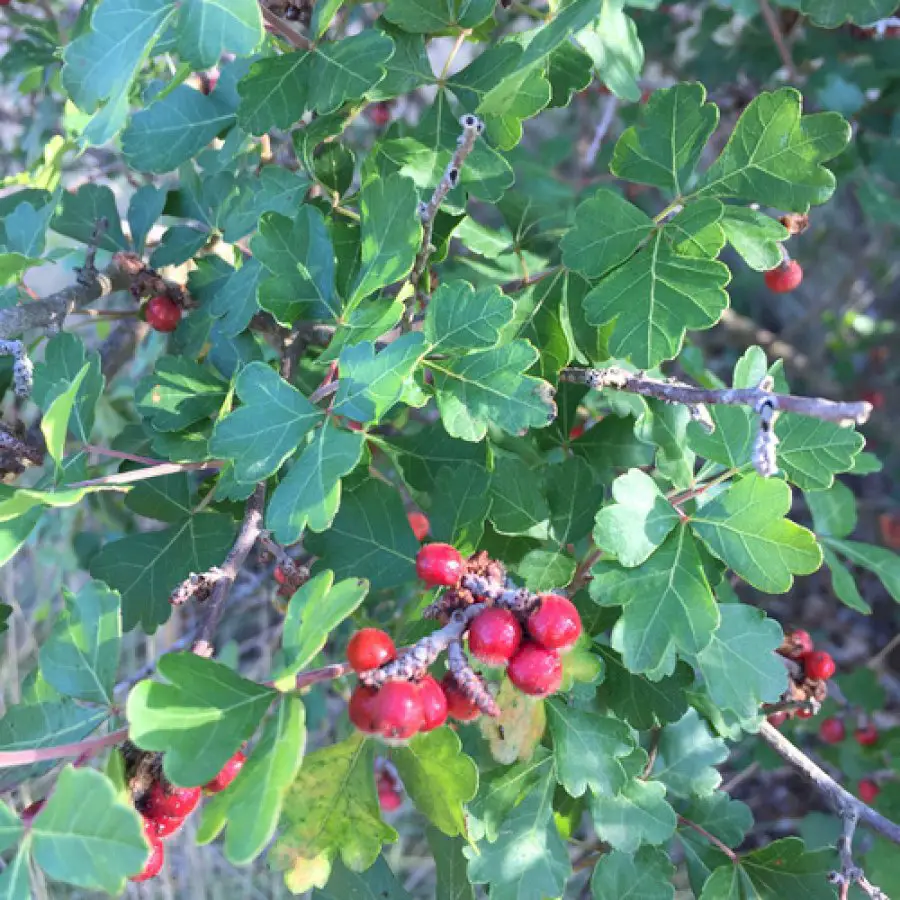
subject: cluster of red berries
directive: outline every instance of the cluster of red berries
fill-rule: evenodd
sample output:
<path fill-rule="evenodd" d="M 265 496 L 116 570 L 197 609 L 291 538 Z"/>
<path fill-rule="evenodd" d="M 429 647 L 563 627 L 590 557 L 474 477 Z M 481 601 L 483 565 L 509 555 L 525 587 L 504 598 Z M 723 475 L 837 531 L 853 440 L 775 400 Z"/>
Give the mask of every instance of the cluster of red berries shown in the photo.
<path fill-rule="evenodd" d="M 768 271 L 764 274 L 764 281 L 769 290 L 775 293 L 785 293 L 796 289 L 801 283 L 803 279 L 803 269 L 796 260 L 786 260 L 775 268 Z"/>
<path fill-rule="evenodd" d="M 837 717 L 830 717 L 823 720 L 819 729 L 819 737 L 824 743 L 833 745 L 842 743 L 847 735 L 846 727 L 842 719 Z M 855 729 L 853 736 L 857 743 L 863 747 L 870 747 L 878 742 L 879 734 L 875 725 L 870 722 Z M 858 795 L 865 803 L 872 803 L 881 791 L 875 781 L 871 779 L 861 779 L 858 785 Z"/>
<path fill-rule="evenodd" d="M 149 300 L 144 311 L 144 316 L 147 323 L 156 331 L 166 333 L 174 331 L 181 320 L 182 312 L 181 308 L 176 302 L 166 295 L 156 295 Z"/>
<path fill-rule="evenodd" d="M 835 662 L 829 653 L 815 650 L 813 641 L 808 631 L 797 629 L 786 635 L 784 643 L 777 652 L 800 665 L 802 677 L 792 679 L 791 696 L 787 699 L 821 701 L 825 695 L 824 683 L 835 674 L 836 668 Z M 768 721 L 777 728 L 793 714 L 786 711 L 778 711 L 767 717 Z M 809 707 L 804 706 L 794 710 L 793 715 L 804 719 L 811 718 L 814 713 Z"/>

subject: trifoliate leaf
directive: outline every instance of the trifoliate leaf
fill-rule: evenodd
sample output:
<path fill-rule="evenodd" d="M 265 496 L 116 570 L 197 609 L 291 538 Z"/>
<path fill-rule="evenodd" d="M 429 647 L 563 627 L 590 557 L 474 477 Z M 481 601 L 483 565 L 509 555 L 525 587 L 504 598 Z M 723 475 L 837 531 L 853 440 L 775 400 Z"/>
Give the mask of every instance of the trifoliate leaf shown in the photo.
<path fill-rule="evenodd" d="M 782 260 L 780 244 L 790 236 L 787 229 L 775 219 L 756 210 L 747 207 L 730 205 L 725 207 L 725 213 L 720 223 L 726 237 L 736 251 L 753 270 L 765 272 L 778 266 Z"/>
<path fill-rule="evenodd" d="M 451 29 L 473 28 L 490 16 L 494 8 L 493 0 L 389 0 L 383 15 L 387 20 L 408 32 L 427 34 L 432 34 Z"/>
<path fill-rule="evenodd" d="M 726 244 L 725 233 L 719 224 L 724 214 L 724 205 L 714 198 L 702 198 L 688 204 L 671 219 L 663 228 L 664 235 L 672 244 L 677 253 L 689 257 L 715 259 Z"/>
<path fill-rule="evenodd" d="M 892 14 L 896 9 L 891 0 L 800 0 L 800 10 L 818 26 L 826 28 L 837 28 L 845 22 L 851 22 L 858 25 L 869 25 Z"/>
<path fill-rule="evenodd" d="M 514 304 L 496 285 L 477 291 L 465 281 L 454 281 L 441 284 L 429 301 L 423 325 L 423 333 L 432 346 L 430 352 L 450 353 L 493 348 L 498 343 L 501 331 L 513 317 Z"/>
<path fill-rule="evenodd" d="M 688 798 L 698 795 L 708 795 L 713 793 L 721 782 L 721 775 L 713 768 L 727 759 L 730 753 L 723 739 L 712 735 L 708 726 L 692 707 L 679 722 L 665 726 L 662 730 L 652 776 L 663 783 L 671 795 Z"/>
<path fill-rule="evenodd" d="M 820 490 L 832 486 L 834 474 L 849 471 L 853 468 L 853 459 L 862 449 L 865 443 L 864 437 L 851 428 L 842 427 L 836 423 L 800 415 L 784 415 L 778 419 L 775 430 L 779 441 L 776 453 L 778 464 L 790 481 L 805 490 Z"/>
<path fill-rule="evenodd" d="M 218 412 L 224 402 L 228 392 L 228 385 L 207 367 L 183 356 L 163 356 L 157 362 L 153 374 L 141 380 L 135 388 L 135 399 L 138 411 L 152 426 L 155 431 L 171 432 L 181 431 L 198 421 L 208 418 Z"/>
<path fill-rule="evenodd" d="M 591 795 L 590 809 L 598 836 L 617 850 L 627 853 L 634 853 L 644 844 L 659 845 L 671 838 L 675 831 L 677 822 L 675 812 L 665 799 L 666 787 L 658 781 L 647 782 L 633 777 L 617 795 Z"/>
<path fill-rule="evenodd" d="M 868 570 L 877 576 L 893 599 L 900 604 L 900 556 L 887 549 L 859 542 L 826 538 L 823 542 L 827 547 L 848 559 L 852 563 Z"/>
<path fill-rule="evenodd" d="M 253 0 L 230 0 L 226 5 L 214 0 L 188 0 L 182 5 L 178 31 L 180 56 L 197 70 L 207 69 L 218 63 L 223 53 L 228 52 L 240 56 L 246 56 L 252 53 L 262 41 L 264 33 L 259 4 Z"/>
<path fill-rule="evenodd" d="M 615 95 L 633 102 L 640 100 L 641 93 L 638 81 L 644 62 L 644 48 L 638 36 L 635 22 L 623 12 L 621 0 L 607 1 L 602 4 L 599 16 L 592 27 L 579 32 L 577 41 L 590 56 L 601 79 Z"/>
<path fill-rule="evenodd" d="M 490 491 L 491 478 L 484 467 L 474 462 L 461 462 L 452 466 L 445 466 L 439 472 L 431 498 L 432 504 L 429 510 L 430 534 L 433 540 L 451 543 L 465 555 L 477 549 L 483 532 L 483 526 L 492 502 Z"/>
<path fill-rule="evenodd" d="M 675 891 L 672 881 L 675 869 L 666 852 L 649 846 L 643 846 L 633 855 L 615 851 L 604 854 L 596 864 L 591 880 L 592 897 L 596 900 L 669 900 L 674 899 Z"/>

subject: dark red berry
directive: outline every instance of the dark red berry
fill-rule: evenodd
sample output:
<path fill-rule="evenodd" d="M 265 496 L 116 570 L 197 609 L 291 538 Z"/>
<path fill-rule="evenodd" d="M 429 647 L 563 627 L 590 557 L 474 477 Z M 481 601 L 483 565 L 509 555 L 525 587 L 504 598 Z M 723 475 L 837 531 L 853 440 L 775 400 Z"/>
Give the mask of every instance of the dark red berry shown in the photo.
<path fill-rule="evenodd" d="M 421 731 L 425 732 L 430 731 L 444 724 L 448 715 L 448 703 L 444 692 L 436 680 L 431 675 L 427 675 L 421 679 L 418 685 L 423 714 L 423 724 Z"/>
<path fill-rule="evenodd" d="M 856 730 L 854 735 L 857 742 L 862 746 L 870 746 L 875 744 L 878 740 L 879 735 L 876 727 L 870 723 Z"/>
<path fill-rule="evenodd" d="M 419 551 L 416 558 L 416 569 L 418 577 L 430 586 L 455 586 L 463 571 L 463 559 L 460 553 L 453 547 L 445 543 L 433 543 L 423 546 Z"/>
<path fill-rule="evenodd" d="M 423 513 L 416 511 L 411 511 L 407 516 L 409 524 L 416 538 L 419 542 L 423 541 L 430 531 L 430 523 L 427 517 Z"/>
<path fill-rule="evenodd" d="M 147 323 L 155 330 L 161 332 L 171 332 L 176 329 L 181 319 L 181 308 L 170 297 L 163 295 L 159 295 L 150 299 L 147 305 L 145 316 Z"/>
<path fill-rule="evenodd" d="M 872 779 L 861 779 L 858 785 L 858 796 L 865 803 L 870 804 L 874 802 L 880 792 L 878 785 Z"/>
<path fill-rule="evenodd" d="M 805 674 L 809 678 L 815 680 L 827 680 L 833 676 L 836 670 L 835 662 L 829 653 L 822 651 L 814 651 L 803 655 L 802 660 Z"/>
<path fill-rule="evenodd" d="M 509 662 L 507 673 L 511 681 L 519 690 L 528 695 L 541 697 L 550 695 L 559 689 L 562 679 L 562 667 L 559 654 L 554 650 L 533 642 L 524 642 Z"/>
<path fill-rule="evenodd" d="M 389 785 L 379 785 L 378 790 L 378 798 L 381 809 L 386 812 L 391 812 L 395 811 L 401 806 L 403 801 L 402 797 L 396 789 Z"/>
<path fill-rule="evenodd" d="M 144 882 L 157 876 L 161 870 L 164 862 L 164 848 L 160 838 L 155 831 L 155 826 L 151 820 L 144 820 L 144 834 L 150 846 L 149 855 L 141 871 L 128 879 L 133 882 Z"/>
<path fill-rule="evenodd" d="M 492 606 L 479 614 L 471 623 L 468 636 L 470 650 L 477 659 L 491 666 L 505 665 L 519 647 L 522 637 L 522 629 L 516 617 L 507 609 Z"/>
<path fill-rule="evenodd" d="M 844 724 L 842 720 L 834 717 L 830 717 L 821 722 L 819 730 L 819 735 L 822 741 L 829 744 L 837 744 L 842 742 L 846 736 L 846 732 Z"/>
<path fill-rule="evenodd" d="M 31 823 L 43 807 L 45 803 L 45 799 L 41 799 L 32 803 L 24 809 L 21 815 L 22 823 L 27 826 Z"/>
<path fill-rule="evenodd" d="M 774 293 L 783 293 L 792 291 L 799 286 L 803 278 L 803 271 L 799 263 L 795 260 L 791 260 L 765 273 L 764 278 L 766 286 Z"/>
<path fill-rule="evenodd" d="M 374 734 L 378 732 L 378 691 L 374 688 L 360 684 L 353 691 L 348 708 L 348 715 L 353 725 L 359 730 L 368 734 Z"/>
<path fill-rule="evenodd" d="M 363 672 L 378 668 L 386 663 L 396 659 L 397 654 L 394 642 L 384 631 L 374 628 L 364 628 L 354 634 L 349 641 L 347 649 L 347 658 L 352 668 L 357 672 Z"/>
<path fill-rule="evenodd" d="M 570 649 L 576 642 L 582 631 L 580 616 L 574 605 L 567 598 L 554 594 L 542 594 L 539 598 L 541 602 L 537 610 L 528 618 L 527 627 L 529 634 L 537 643 L 550 650 L 564 651 Z"/>
<path fill-rule="evenodd" d="M 285 575 L 284 571 L 280 566 L 276 566 L 273 575 L 276 582 L 280 585 L 285 585 L 287 580 L 287 576 Z"/>
<path fill-rule="evenodd" d="M 158 817 L 151 819 L 145 819 L 146 822 L 152 824 L 155 835 L 161 839 L 169 836 L 177 831 L 183 824 L 185 819 L 181 817 Z"/>
<path fill-rule="evenodd" d="M 791 632 L 787 635 L 787 641 L 789 645 L 789 655 L 793 658 L 799 658 L 813 651 L 814 647 L 813 641 L 809 633 L 802 629 L 798 629 Z"/>
<path fill-rule="evenodd" d="M 235 779 L 238 775 L 247 759 L 246 755 L 240 749 L 228 760 L 218 774 L 209 782 L 203 788 L 210 793 L 218 793 L 228 787 Z"/>
<path fill-rule="evenodd" d="M 404 680 L 392 680 L 386 682 L 380 689 L 377 704 L 377 721 L 379 733 L 388 741 L 404 741 L 410 739 L 422 728 L 424 721 L 422 703 L 417 685 Z"/>
<path fill-rule="evenodd" d="M 179 787 L 171 785 L 168 792 L 161 782 L 157 781 L 151 787 L 144 802 L 142 812 L 147 819 L 158 819 L 164 817 L 184 818 L 192 812 L 199 802 L 202 792 L 200 787 Z"/>
<path fill-rule="evenodd" d="M 475 720 L 482 714 L 477 706 L 461 689 L 453 676 L 448 672 L 441 681 L 440 686 L 446 698 L 449 716 L 459 721 L 468 722 Z"/>
<path fill-rule="evenodd" d="M 788 719 L 788 714 L 783 711 L 778 711 L 768 716 L 767 721 L 774 727 L 778 728 Z"/>
<path fill-rule="evenodd" d="M 569 433 L 569 440 L 572 441 L 576 440 L 582 436 L 585 432 L 585 428 L 583 423 L 579 423 L 572 427 Z"/>
<path fill-rule="evenodd" d="M 219 74 L 218 70 L 212 70 L 209 72 L 200 73 L 199 78 L 201 92 L 205 95 L 209 95 L 214 91 L 219 79 Z"/>

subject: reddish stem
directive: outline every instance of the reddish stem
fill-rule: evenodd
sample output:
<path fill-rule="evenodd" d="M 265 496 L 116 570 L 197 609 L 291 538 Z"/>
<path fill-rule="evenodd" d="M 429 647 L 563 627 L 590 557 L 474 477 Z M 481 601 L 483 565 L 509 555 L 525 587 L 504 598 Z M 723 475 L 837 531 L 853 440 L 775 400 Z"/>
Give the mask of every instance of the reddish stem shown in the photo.
<path fill-rule="evenodd" d="M 93 754 L 100 750 L 123 742 L 128 737 L 128 728 L 123 728 L 105 735 L 73 743 L 25 750 L 0 752 L 0 769 L 9 768 L 69 757 L 81 757 L 87 754 Z"/>
<path fill-rule="evenodd" d="M 721 841 L 701 826 L 679 815 L 677 820 L 682 824 L 691 828 L 704 837 L 725 855 L 726 855 L 733 864 L 739 863 L 739 858 L 735 852 Z"/>

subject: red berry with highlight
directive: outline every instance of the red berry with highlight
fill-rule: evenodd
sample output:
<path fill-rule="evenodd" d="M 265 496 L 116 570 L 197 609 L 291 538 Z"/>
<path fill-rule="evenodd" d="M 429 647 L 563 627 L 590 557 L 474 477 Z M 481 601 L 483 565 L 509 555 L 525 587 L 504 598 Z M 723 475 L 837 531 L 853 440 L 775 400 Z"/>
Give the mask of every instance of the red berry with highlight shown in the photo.
<path fill-rule="evenodd" d="M 409 524 L 417 540 L 421 542 L 426 538 L 430 531 L 430 523 L 427 517 L 422 512 L 414 511 L 407 514 Z"/>
<path fill-rule="evenodd" d="M 766 286 L 774 293 L 783 293 L 792 291 L 799 286 L 803 278 L 803 269 L 796 260 L 791 260 L 786 263 L 766 272 L 764 278 Z"/>
<path fill-rule="evenodd" d="M 378 798 L 381 809 L 386 812 L 393 812 L 400 808 L 403 801 L 402 796 L 393 787 L 386 785 L 378 787 Z"/>
<path fill-rule="evenodd" d="M 880 792 L 878 785 L 872 779 L 862 779 L 858 785 L 858 796 L 865 803 L 870 804 L 874 802 Z"/>
<path fill-rule="evenodd" d="M 482 714 L 477 706 L 461 689 L 452 675 L 448 672 L 441 681 L 440 686 L 446 697 L 449 716 L 459 721 L 468 722 L 475 720 Z"/>
<path fill-rule="evenodd" d="M 575 441 L 583 435 L 585 431 L 585 427 L 583 423 L 579 423 L 572 427 L 570 431 L 568 436 L 570 441 Z"/>
<path fill-rule="evenodd" d="M 783 711 L 778 711 L 768 716 L 767 719 L 768 723 L 774 727 L 778 728 L 788 719 L 788 714 Z"/>
<path fill-rule="evenodd" d="M 790 644 L 790 654 L 792 658 L 799 658 L 813 651 L 814 647 L 813 641 L 809 633 L 806 630 L 798 629 L 788 634 L 788 640 Z"/>
<path fill-rule="evenodd" d="M 805 674 L 809 678 L 815 680 L 827 680 L 833 676 L 836 670 L 836 666 L 831 655 L 823 651 L 814 651 L 804 655 L 802 659 Z"/>
<path fill-rule="evenodd" d="M 385 683 L 380 689 L 377 704 L 377 723 L 379 732 L 386 740 L 405 741 L 414 736 L 424 726 L 424 714 L 418 686 L 408 681 L 392 680 Z"/>
<path fill-rule="evenodd" d="M 204 786 L 205 790 L 211 793 L 217 793 L 228 787 L 235 779 L 238 775 L 247 759 L 246 755 L 240 749 L 227 761 L 216 777 L 209 782 Z"/>
<path fill-rule="evenodd" d="M 491 666 L 505 665 L 519 647 L 522 637 L 522 629 L 517 619 L 509 610 L 497 607 L 491 607 L 479 614 L 471 623 L 468 634 L 470 651 L 479 660 Z"/>
<path fill-rule="evenodd" d="M 846 736 L 846 732 L 844 724 L 842 720 L 834 717 L 830 717 L 821 722 L 819 730 L 819 735 L 822 741 L 829 744 L 837 744 L 842 742 Z"/>
<path fill-rule="evenodd" d="M 873 746 L 878 740 L 879 735 L 876 727 L 872 724 L 868 724 L 863 727 L 857 729 L 854 736 L 857 742 L 862 746 Z"/>
<path fill-rule="evenodd" d="M 186 819 L 179 817 L 158 817 L 151 819 L 145 819 L 146 822 L 153 826 L 154 834 L 159 838 L 165 838 L 173 834 L 180 829 Z"/>
<path fill-rule="evenodd" d="M 507 673 L 514 686 L 524 693 L 533 696 L 544 697 L 556 692 L 560 687 L 562 679 L 562 666 L 558 653 L 539 644 L 525 641 L 509 662 Z"/>
<path fill-rule="evenodd" d="M 395 645 L 390 636 L 380 629 L 372 628 L 364 628 L 354 634 L 349 641 L 347 649 L 347 658 L 352 668 L 357 672 L 363 672 L 378 668 L 386 663 L 396 659 L 397 654 Z"/>
<path fill-rule="evenodd" d="M 374 734 L 379 731 L 378 722 L 378 691 L 374 688 L 360 684 L 353 690 L 348 707 L 348 713 L 351 723 L 359 730 L 368 734 Z"/>
<path fill-rule="evenodd" d="M 444 543 L 433 543 L 423 546 L 419 551 L 416 558 L 416 569 L 418 577 L 430 586 L 455 586 L 463 572 L 463 559 L 460 553 L 451 545 Z"/>
<path fill-rule="evenodd" d="M 539 596 L 541 602 L 537 610 L 528 618 L 527 627 L 529 634 L 537 643 L 550 650 L 564 651 L 570 649 L 581 635 L 582 627 L 579 614 L 575 606 L 567 598 L 554 594 L 543 594 Z"/>
<path fill-rule="evenodd" d="M 151 820 L 145 820 L 144 825 L 145 836 L 150 846 L 149 855 L 141 871 L 128 879 L 133 882 L 144 882 L 157 876 L 161 870 L 164 862 L 164 848 L 160 838 L 155 831 L 155 826 Z"/>
<path fill-rule="evenodd" d="M 159 295 L 150 299 L 147 305 L 145 316 L 147 322 L 154 330 L 165 333 L 174 331 L 180 322 L 182 313 L 180 307 L 170 297 L 163 295 Z"/>
<path fill-rule="evenodd" d="M 147 819 L 156 819 L 164 817 L 184 818 L 192 812 L 199 802 L 202 793 L 200 787 L 183 787 L 171 786 L 168 792 L 160 781 L 153 784 L 144 801 L 142 812 Z"/>
<path fill-rule="evenodd" d="M 425 732 L 430 731 L 444 724 L 448 715 L 448 704 L 446 696 L 438 682 L 430 675 L 426 675 L 418 684 L 419 694 L 423 715 L 423 724 L 421 731 Z"/>

